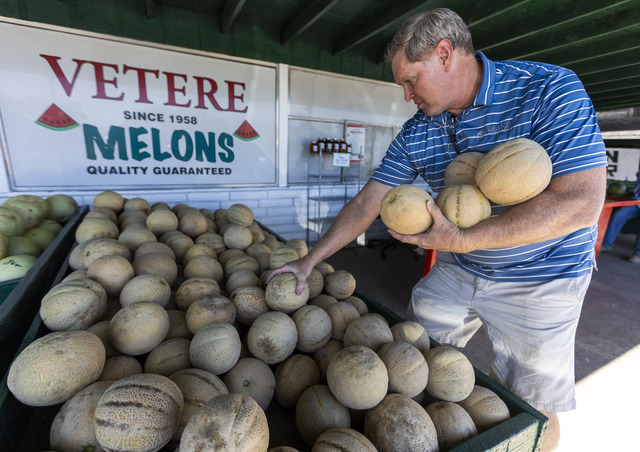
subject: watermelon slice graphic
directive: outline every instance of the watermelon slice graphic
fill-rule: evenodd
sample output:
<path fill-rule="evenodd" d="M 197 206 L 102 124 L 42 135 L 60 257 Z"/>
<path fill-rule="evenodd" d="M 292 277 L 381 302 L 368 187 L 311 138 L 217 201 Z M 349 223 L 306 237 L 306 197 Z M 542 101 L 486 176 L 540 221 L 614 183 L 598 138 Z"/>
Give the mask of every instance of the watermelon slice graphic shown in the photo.
<path fill-rule="evenodd" d="M 250 141 L 255 139 L 260 136 L 250 124 L 245 120 L 243 122 L 234 133 L 233 135 L 242 140 L 246 141 Z"/>
<path fill-rule="evenodd" d="M 42 126 L 53 130 L 60 131 L 68 130 L 78 126 L 79 124 L 64 112 L 54 103 L 34 122 Z"/>

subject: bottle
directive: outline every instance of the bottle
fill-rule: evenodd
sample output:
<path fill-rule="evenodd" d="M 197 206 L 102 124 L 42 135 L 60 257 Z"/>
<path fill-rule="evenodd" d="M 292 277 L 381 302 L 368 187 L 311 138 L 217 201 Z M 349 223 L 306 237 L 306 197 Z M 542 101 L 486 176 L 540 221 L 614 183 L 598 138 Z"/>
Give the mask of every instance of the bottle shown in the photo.
<path fill-rule="evenodd" d="M 326 153 L 326 139 L 324 138 L 320 138 L 316 141 L 318 141 L 318 150 L 321 155 Z"/>
<path fill-rule="evenodd" d="M 318 154 L 319 152 L 318 144 L 317 140 L 315 140 L 311 142 L 310 147 L 310 153 L 313 154 Z"/>

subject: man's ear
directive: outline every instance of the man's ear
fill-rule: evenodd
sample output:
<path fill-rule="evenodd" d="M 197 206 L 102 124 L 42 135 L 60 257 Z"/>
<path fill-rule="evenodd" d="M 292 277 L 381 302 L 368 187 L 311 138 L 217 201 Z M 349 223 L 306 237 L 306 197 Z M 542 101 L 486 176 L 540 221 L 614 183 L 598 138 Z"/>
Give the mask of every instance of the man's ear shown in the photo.
<path fill-rule="evenodd" d="M 448 39 L 443 39 L 438 42 L 436 49 L 436 54 L 441 64 L 446 71 L 450 68 L 452 62 L 453 52 L 453 47 L 451 43 Z"/>

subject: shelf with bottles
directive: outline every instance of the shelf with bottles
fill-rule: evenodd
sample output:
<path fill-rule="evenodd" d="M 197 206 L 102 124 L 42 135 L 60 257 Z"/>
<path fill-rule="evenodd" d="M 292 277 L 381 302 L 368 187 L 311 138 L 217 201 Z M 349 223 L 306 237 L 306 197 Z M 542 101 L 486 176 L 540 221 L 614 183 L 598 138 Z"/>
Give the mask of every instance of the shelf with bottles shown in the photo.
<path fill-rule="evenodd" d="M 309 150 L 310 154 L 323 156 L 324 155 L 331 155 L 335 153 L 352 153 L 352 145 L 343 139 L 327 138 L 319 138 L 310 143 Z"/>

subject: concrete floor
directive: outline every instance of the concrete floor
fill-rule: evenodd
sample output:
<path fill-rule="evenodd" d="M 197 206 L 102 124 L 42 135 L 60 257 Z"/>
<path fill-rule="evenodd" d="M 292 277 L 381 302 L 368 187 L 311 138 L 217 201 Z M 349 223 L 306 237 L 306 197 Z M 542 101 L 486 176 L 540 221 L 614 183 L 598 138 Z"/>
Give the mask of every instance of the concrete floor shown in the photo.
<path fill-rule="evenodd" d="M 611 252 L 600 254 L 584 303 L 576 338 L 575 369 L 578 410 L 560 414 L 562 429 L 561 452 L 615 451 L 629 451 L 638 450 L 634 429 L 637 418 L 637 408 L 640 404 L 640 344 L 640 265 L 628 263 L 626 259 L 631 255 L 635 235 L 620 234 Z M 334 268 L 348 271 L 356 277 L 358 291 L 403 316 L 410 297 L 411 288 L 423 274 L 425 258 L 409 247 L 399 244 L 388 248 L 385 243 L 372 246 L 345 248 L 327 260 Z M 476 368 L 487 374 L 492 357 L 491 346 L 482 328 L 462 350 Z"/>

